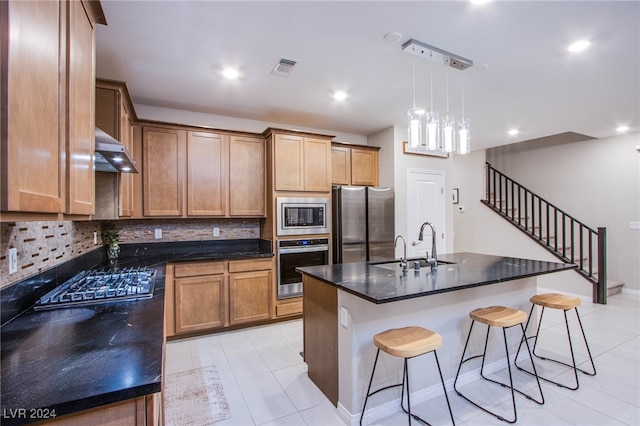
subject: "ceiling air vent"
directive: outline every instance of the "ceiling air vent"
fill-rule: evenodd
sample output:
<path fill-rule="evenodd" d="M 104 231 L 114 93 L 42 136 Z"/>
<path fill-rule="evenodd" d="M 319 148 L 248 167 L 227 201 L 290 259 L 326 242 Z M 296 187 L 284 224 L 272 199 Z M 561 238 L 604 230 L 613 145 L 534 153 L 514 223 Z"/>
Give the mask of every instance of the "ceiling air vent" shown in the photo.
<path fill-rule="evenodd" d="M 279 62 L 272 68 L 271 74 L 282 77 L 288 77 L 293 71 L 297 63 L 295 60 L 281 58 Z"/>

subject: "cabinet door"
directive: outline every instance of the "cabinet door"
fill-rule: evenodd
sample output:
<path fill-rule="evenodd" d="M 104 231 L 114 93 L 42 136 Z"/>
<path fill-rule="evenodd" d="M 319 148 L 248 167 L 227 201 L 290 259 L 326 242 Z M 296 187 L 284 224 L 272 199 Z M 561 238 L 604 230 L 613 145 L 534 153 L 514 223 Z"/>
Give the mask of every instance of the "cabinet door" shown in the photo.
<path fill-rule="evenodd" d="M 270 292 L 272 285 L 272 275 L 270 271 L 254 271 L 256 272 L 233 273 L 229 275 L 229 307 L 230 325 L 254 321 L 264 320 L 270 318 L 269 310 Z"/>
<path fill-rule="evenodd" d="M 378 152 L 374 150 L 357 149 L 355 148 L 351 150 L 351 185 L 378 186 Z"/>
<path fill-rule="evenodd" d="M 305 191 L 327 192 L 331 190 L 331 148 L 330 141 L 326 139 L 322 139 L 304 138 L 304 187 Z"/>
<path fill-rule="evenodd" d="M 275 135 L 274 146 L 275 190 L 284 191 L 304 191 L 304 177 L 303 158 L 304 154 L 303 141 L 303 137 L 288 135 Z"/>
<path fill-rule="evenodd" d="M 224 216 L 227 210 L 228 186 L 228 136 L 202 132 L 189 132 L 187 136 L 187 214 L 202 216 Z"/>
<path fill-rule="evenodd" d="M 265 216 L 265 146 L 264 139 L 238 136 L 231 136 L 230 141 L 229 166 L 230 173 L 229 178 L 229 216 Z"/>
<path fill-rule="evenodd" d="M 94 193 L 95 189 L 93 164 L 95 143 L 94 100 L 95 75 L 94 58 L 94 29 L 83 2 L 72 1 L 68 3 L 69 28 L 67 72 L 68 76 L 68 117 L 67 152 L 66 156 L 67 164 L 67 213 L 74 214 L 88 215 L 94 213 Z"/>
<path fill-rule="evenodd" d="M 343 147 L 331 147 L 331 180 L 333 185 L 351 185 L 351 149 Z"/>
<path fill-rule="evenodd" d="M 211 275 L 188 278 L 178 278 L 174 279 L 175 293 L 175 333 L 182 333 L 222 327 L 225 325 L 225 302 L 226 298 L 225 289 L 225 275 Z"/>
<path fill-rule="evenodd" d="M 3 47 L 2 59 L 3 69 L 0 121 L 3 127 L 2 138 L 2 210 L 9 211 L 48 212 L 56 213 L 64 211 L 65 174 L 64 169 L 64 141 L 61 137 L 59 106 L 60 98 L 60 73 L 62 69 L 60 54 L 60 39 L 61 6 L 58 1 L 37 2 L 29 1 L 2 1 L 0 5 L 0 24 Z"/>
<path fill-rule="evenodd" d="M 181 130 L 147 127 L 143 127 L 143 212 L 145 216 L 183 216 L 183 179 L 185 132 Z"/>
<path fill-rule="evenodd" d="M 120 186 L 119 209 L 119 217 L 132 217 L 134 212 L 133 187 L 133 174 L 129 173 L 120 173 Z M 133 126 L 130 120 L 130 116 L 124 103 L 120 103 L 120 141 L 130 153 L 133 153 Z"/>

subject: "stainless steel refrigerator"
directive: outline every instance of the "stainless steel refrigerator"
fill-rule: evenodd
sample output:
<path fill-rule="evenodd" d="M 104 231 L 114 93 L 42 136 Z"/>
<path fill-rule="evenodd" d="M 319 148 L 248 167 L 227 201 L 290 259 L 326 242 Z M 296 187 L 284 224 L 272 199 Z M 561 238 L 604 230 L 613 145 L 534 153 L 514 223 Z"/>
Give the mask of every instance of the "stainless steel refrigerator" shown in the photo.
<path fill-rule="evenodd" d="M 332 190 L 332 224 L 333 254 L 332 259 L 334 264 L 342 263 L 391 260 L 395 258 L 394 241 L 394 195 L 393 188 L 334 186 Z"/>

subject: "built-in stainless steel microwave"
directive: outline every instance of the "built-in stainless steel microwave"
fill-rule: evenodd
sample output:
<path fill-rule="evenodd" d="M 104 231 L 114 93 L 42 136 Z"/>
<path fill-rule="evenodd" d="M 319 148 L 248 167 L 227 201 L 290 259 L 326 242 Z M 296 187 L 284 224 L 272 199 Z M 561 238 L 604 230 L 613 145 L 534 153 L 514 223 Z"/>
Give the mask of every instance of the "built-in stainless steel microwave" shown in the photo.
<path fill-rule="evenodd" d="M 329 219 L 330 221 L 330 199 L 326 198 L 307 198 L 285 197 L 277 197 L 277 235 L 282 236 L 320 234 L 329 234 L 330 230 Z"/>

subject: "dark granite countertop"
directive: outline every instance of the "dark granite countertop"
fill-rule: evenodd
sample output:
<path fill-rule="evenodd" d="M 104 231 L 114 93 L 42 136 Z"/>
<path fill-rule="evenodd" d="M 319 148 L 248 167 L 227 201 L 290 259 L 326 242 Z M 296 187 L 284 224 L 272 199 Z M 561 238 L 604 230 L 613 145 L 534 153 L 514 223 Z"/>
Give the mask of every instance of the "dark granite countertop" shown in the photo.
<path fill-rule="evenodd" d="M 31 309 L 35 300 L 83 269 L 106 267 L 105 249 L 95 251 L 44 273 L 2 290 L 3 325 L 0 329 L 1 359 L 0 381 L 1 393 L 0 424 L 7 425 L 25 424 L 41 420 L 51 409 L 58 416 L 158 392 L 161 388 L 164 339 L 164 283 L 166 262 L 205 260 L 227 260 L 273 256 L 270 242 L 261 240 L 231 240 L 228 241 L 140 244 L 122 245 L 119 267 L 144 266 L 156 269 L 156 280 L 153 298 L 143 300 L 100 303 L 87 306 L 38 311 Z M 16 315 L 7 319 L 7 311 Z"/>
<path fill-rule="evenodd" d="M 411 259 L 406 273 L 395 263 L 355 263 L 322 266 L 300 267 L 297 271 L 307 274 L 371 302 L 378 304 L 454 291 L 567 270 L 575 269 L 577 265 L 544 261 L 461 252 L 439 256 L 440 263 L 436 271 L 431 271 L 428 266 L 421 267 L 419 271 L 414 271 Z"/>

